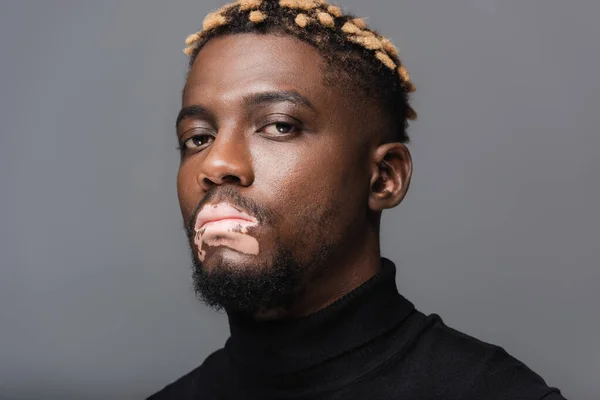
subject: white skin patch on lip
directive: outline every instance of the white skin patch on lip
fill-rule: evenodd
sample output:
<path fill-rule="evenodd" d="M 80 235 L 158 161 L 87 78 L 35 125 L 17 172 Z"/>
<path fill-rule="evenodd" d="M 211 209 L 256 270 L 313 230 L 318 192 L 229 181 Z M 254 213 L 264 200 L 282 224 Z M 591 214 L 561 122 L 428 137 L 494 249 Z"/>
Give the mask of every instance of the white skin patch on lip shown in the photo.
<path fill-rule="evenodd" d="M 259 254 L 259 244 L 257 239 L 247 234 L 248 228 L 257 224 L 249 222 L 239 222 L 224 220 L 223 222 L 219 221 L 213 222 L 206 225 L 200 229 L 196 230 L 196 234 L 194 240 L 198 250 L 198 258 L 203 262 L 206 256 L 206 251 L 203 246 L 225 246 L 244 254 L 255 255 Z"/>

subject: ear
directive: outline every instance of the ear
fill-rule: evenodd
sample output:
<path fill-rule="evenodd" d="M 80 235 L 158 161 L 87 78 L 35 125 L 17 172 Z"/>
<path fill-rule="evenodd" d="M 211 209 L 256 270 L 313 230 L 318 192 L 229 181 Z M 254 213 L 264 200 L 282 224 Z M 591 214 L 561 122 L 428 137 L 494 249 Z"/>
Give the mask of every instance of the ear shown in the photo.
<path fill-rule="evenodd" d="M 410 153 L 406 146 L 401 143 L 387 143 L 378 147 L 373 155 L 372 164 L 372 174 L 370 184 L 369 206 L 372 211 L 379 211 L 395 207 L 402 201 L 408 190 L 412 174 L 412 161 Z"/>

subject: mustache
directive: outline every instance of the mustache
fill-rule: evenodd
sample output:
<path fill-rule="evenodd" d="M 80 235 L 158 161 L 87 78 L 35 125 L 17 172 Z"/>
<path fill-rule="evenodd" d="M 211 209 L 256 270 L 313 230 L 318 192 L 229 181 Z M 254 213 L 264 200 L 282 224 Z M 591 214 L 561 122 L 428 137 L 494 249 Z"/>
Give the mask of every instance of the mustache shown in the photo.
<path fill-rule="evenodd" d="M 260 205 L 251 199 L 243 196 L 231 186 L 218 187 L 214 186 L 207 191 L 205 195 L 200 201 L 196 207 L 189 221 L 187 221 L 185 228 L 189 235 L 195 235 L 194 226 L 198 214 L 206 204 L 213 203 L 218 203 L 225 202 L 230 204 L 234 207 L 255 217 L 259 223 L 269 223 L 274 219 L 275 214 Z"/>

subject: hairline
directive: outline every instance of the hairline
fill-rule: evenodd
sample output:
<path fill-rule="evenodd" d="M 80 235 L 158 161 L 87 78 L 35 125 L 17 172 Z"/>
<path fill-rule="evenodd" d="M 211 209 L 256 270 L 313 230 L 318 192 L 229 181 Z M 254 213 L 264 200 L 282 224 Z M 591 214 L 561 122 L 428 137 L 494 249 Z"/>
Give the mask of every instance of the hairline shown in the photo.
<path fill-rule="evenodd" d="M 345 69 L 342 62 L 337 63 L 331 58 L 326 57 L 320 49 L 308 40 L 304 40 L 283 28 L 279 27 L 270 27 L 267 31 L 263 32 L 258 31 L 244 32 L 223 32 L 209 38 L 201 44 L 189 61 L 185 79 L 186 83 L 182 90 L 182 103 L 184 96 L 188 78 L 193 66 L 200 55 L 204 47 L 213 40 L 230 36 L 245 35 L 252 35 L 257 37 L 270 35 L 280 37 L 288 37 L 299 42 L 307 45 L 317 52 L 321 61 L 322 81 L 325 86 L 334 87 L 341 90 L 343 98 L 356 99 L 345 103 L 346 106 L 355 107 L 364 101 L 377 108 L 378 100 L 364 92 L 350 72 Z M 378 117 L 384 119 L 392 119 L 381 112 L 378 112 Z M 353 95 L 352 90 L 356 88 L 361 95 L 357 98 Z M 385 142 L 390 142 L 395 140 L 385 138 Z M 387 134 L 381 134 L 384 138 L 388 136 Z M 393 132 L 390 132 L 389 136 L 394 136 Z M 373 131 L 369 136 L 376 135 Z M 392 125 L 389 121 L 386 125 Z"/>

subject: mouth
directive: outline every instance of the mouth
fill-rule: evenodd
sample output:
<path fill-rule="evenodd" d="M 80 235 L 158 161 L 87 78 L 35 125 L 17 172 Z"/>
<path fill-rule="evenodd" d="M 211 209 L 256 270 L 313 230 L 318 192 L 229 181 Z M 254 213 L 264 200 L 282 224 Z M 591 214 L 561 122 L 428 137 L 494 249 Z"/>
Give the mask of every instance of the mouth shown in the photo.
<path fill-rule="evenodd" d="M 259 245 L 257 239 L 248 234 L 248 228 L 258 225 L 258 220 L 247 213 L 239 210 L 227 203 L 219 203 L 205 205 L 198 214 L 194 225 L 195 233 L 194 241 L 197 247 L 199 259 L 203 262 L 207 254 L 206 246 L 212 247 L 219 246 L 225 246 L 239 253 L 250 255 L 258 255 Z"/>
<path fill-rule="evenodd" d="M 211 230 L 219 228 L 229 230 L 237 228 L 244 228 L 257 225 L 258 221 L 256 218 L 238 209 L 227 203 L 219 203 L 215 204 L 206 204 L 198 214 L 194 225 L 194 229 L 196 232 L 210 228 Z"/>
<path fill-rule="evenodd" d="M 215 234 L 221 232 L 245 232 L 247 227 L 254 226 L 254 223 L 245 219 L 235 218 L 222 218 L 222 219 L 207 221 L 196 230 L 196 232 L 200 232 L 202 234 Z"/>

